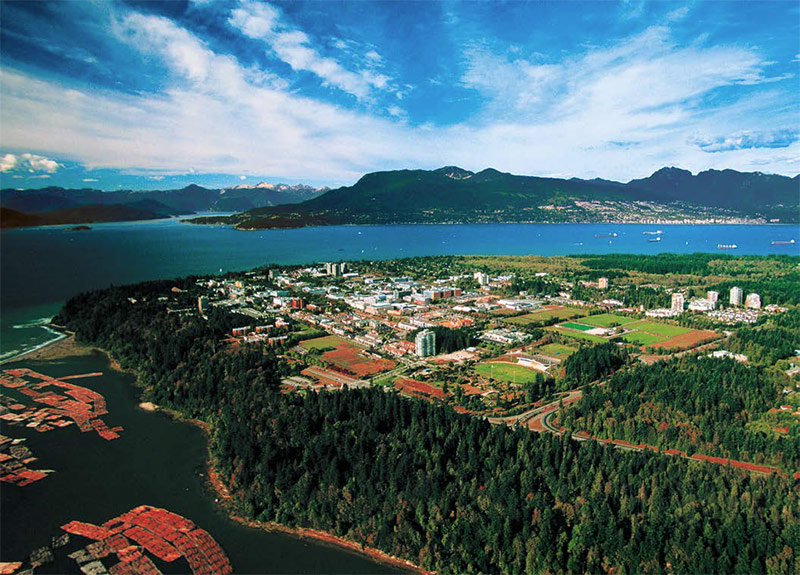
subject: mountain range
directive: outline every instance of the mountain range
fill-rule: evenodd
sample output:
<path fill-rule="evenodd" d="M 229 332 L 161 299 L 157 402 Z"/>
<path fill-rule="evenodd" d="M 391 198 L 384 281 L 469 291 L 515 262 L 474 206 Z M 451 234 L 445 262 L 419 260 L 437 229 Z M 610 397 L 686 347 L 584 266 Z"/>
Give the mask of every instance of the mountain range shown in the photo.
<path fill-rule="evenodd" d="M 624 183 L 601 179 L 565 179 L 514 175 L 489 168 L 476 173 L 453 165 L 433 170 L 400 170 L 369 173 L 353 185 L 332 189 L 262 183 L 214 190 L 192 185 L 177 190 L 104 192 L 92 189 L 67 189 L 54 187 L 31 190 L 0 190 L 0 226 L 7 227 L 53 223 L 76 223 L 160 218 L 206 211 L 239 212 L 232 216 L 212 216 L 191 219 L 196 223 L 234 224 L 239 230 L 317 225 L 470 222 L 635 222 L 736 221 L 800 223 L 800 178 L 729 170 L 708 170 L 694 175 L 689 171 L 671 167 L 660 169 L 648 177 Z"/>
<path fill-rule="evenodd" d="M 679 168 L 663 168 L 646 178 L 623 183 L 600 179 L 589 180 L 548 178 L 512 175 L 489 168 L 477 173 L 453 166 L 431 170 L 405 170 L 378 172 L 365 175 L 354 185 L 331 190 L 319 196 L 297 204 L 258 208 L 226 218 L 198 218 L 197 223 L 231 223 L 242 229 L 340 224 L 475 222 L 710 221 L 749 221 L 793 223 L 800 221 L 800 176 L 791 177 L 726 170 L 708 170 L 695 175 Z"/>
<path fill-rule="evenodd" d="M 67 189 L 59 187 L 47 187 L 39 189 L 5 189 L 0 191 L 0 227 L 19 227 L 29 225 L 37 225 L 99 222 L 104 221 L 124 221 L 159 218 L 210 211 L 223 212 L 241 212 L 255 208 L 305 201 L 326 192 L 329 188 L 315 188 L 304 185 L 293 185 L 260 183 L 252 186 L 242 185 L 221 189 L 210 189 L 195 185 L 173 190 L 137 191 L 114 191 L 106 192 L 95 189 Z"/>

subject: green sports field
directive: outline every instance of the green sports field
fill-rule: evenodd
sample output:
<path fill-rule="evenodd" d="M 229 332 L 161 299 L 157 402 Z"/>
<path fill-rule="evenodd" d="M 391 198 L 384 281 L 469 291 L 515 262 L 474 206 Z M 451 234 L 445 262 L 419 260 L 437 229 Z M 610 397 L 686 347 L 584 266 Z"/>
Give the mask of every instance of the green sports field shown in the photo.
<path fill-rule="evenodd" d="M 694 330 L 674 325 L 665 324 L 649 321 L 641 321 L 626 327 L 639 331 L 667 337 L 672 337 L 693 331 Z"/>
<path fill-rule="evenodd" d="M 638 345 L 648 345 L 666 340 L 666 337 L 649 333 L 636 331 L 636 332 L 627 333 L 622 335 L 621 339 L 626 342 Z"/>
<path fill-rule="evenodd" d="M 300 343 L 300 346 L 307 349 L 319 349 L 334 348 L 345 343 L 349 343 L 335 335 L 331 335 L 313 339 L 307 340 Z"/>
<path fill-rule="evenodd" d="M 622 325 L 637 321 L 637 319 L 613 314 L 600 314 L 585 317 L 581 319 L 581 322 L 598 327 L 607 327 L 611 324 L 614 323 Z"/>
<path fill-rule="evenodd" d="M 588 331 L 596 328 L 594 326 L 590 326 L 577 323 L 573 322 L 566 322 L 558 324 L 560 327 L 565 328 L 582 331 Z"/>
<path fill-rule="evenodd" d="M 537 348 L 535 351 L 543 354 L 561 359 L 563 359 L 575 352 L 577 349 L 558 343 L 550 343 Z"/>
<path fill-rule="evenodd" d="M 508 363 L 489 362 L 476 365 L 474 369 L 477 373 L 487 378 L 491 377 L 497 380 L 501 381 L 517 383 L 524 383 L 534 381 L 538 372 L 531 369 Z"/>
<path fill-rule="evenodd" d="M 522 325 L 541 322 L 553 319 L 566 319 L 585 316 L 588 313 L 582 309 L 567 307 L 555 309 L 542 309 L 520 316 L 509 318 L 506 321 L 513 324 Z"/>
<path fill-rule="evenodd" d="M 566 330 L 568 329 L 553 328 L 553 330 L 560 334 L 577 339 L 581 339 L 589 341 L 598 343 L 602 343 L 608 341 L 607 339 L 597 336 L 578 331 Z"/>

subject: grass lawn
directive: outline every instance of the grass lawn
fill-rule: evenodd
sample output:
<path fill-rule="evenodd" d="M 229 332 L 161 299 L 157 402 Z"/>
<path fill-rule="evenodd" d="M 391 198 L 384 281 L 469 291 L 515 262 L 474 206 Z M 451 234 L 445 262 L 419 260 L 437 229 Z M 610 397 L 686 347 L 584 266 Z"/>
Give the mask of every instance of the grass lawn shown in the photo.
<path fill-rule="evenodd" d="M 546 308 L 534 311 L 528 314 L 506 319 L 507 322 L 519 325 L 524 325 L 532 323 L 536 323 L 546 321 L 554 318 L 559 319 L 567 319 L 575 317 L 582 317 L 586 315 L 587 311 L 577 308 L 566 307 L 555 309 L 548 309 Z"/>
<path fill-rule="evenodd" d="M 637 319 L 613 314 L 601 314 L 597 315 L 587 316 L 580 321 L 597 327 L 607 327 L 611 324 L 614 323 L 622 325 L 637 321 Z"/>
<path fill-rule="evenodd" d="M 317 349 L 334 348 L 341 345 L 350 343 L 334 335 L 330 335 L 322 337 L 303 341 L 301 341 L 300 346 L 307 349 Z"/>
<path fill-rule="evenodd" d="M 552 328 L 558 333 L 570 337 L 577 339 L 581 339 L 591 341 L 591 342 L 602 343 L 607 341 L 607 339 L 597 336 L 577 331 L 565 330 L 567 329 Z"/>
<path fill-rule="evenodd" d="M 531 369 L 512 364 L 492 362 L 478 364 L 473 369 L 481 375 L 488 378 L 491 377 L 497 380 L 516 383 L 522 383 L 534 381 L 538 372 Z"/>
<path fill-rule="evenodd" d="M 666 337 L 654 334 L 644 332 L 640 332 L 636 332 L 626 333 L 621 336 L 621 339 L 626 342 L 638 345 L 650 345 L 667 339 Z"/>
<path fill-rule="evenodd" d="M 663 336 L 667 337 L 671 337 L 684 334 L 693 331 L 692 329 L 666 324 L 649 321 L 641 321 L 627 327 L 635 330 Z"/>
<path fill-rule="evenodd" d="M 584 325 L 579 323 L 571 322 L 565 322 L 559 324 L 560 327 L 565 328 L 582 331 L 588 331 L 596 328 L 592 326 Z"/>
<path fill-rule="evenodd" d="M 561 359 L 565 358 L 575 352 L 577 349 L 558 343 L 551 343 L 540 347 L 535 350 L 537 353 L 541 353 Z"/>

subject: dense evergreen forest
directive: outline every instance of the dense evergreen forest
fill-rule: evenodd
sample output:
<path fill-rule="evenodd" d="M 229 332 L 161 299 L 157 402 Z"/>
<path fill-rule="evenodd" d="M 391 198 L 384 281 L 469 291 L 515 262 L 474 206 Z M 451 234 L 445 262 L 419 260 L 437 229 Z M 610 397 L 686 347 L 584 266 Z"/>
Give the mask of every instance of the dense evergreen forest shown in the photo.
<path fill-rule="evenodd" d="M 787 434 L 779 434 L 751 424 L 777 402 L 781 387 L 760 368 L 747 366 L 731 359 L 719 359 L 700 356 L 659 362 L 649 366 L 642 365 L 615 373 L 603 387 L 593 386 L 586 389 L 583 398 L 565 414 L 563 424 L 576 432 L 588 430 L 592 435 L 654 445 L 664 449 L 675 448 L 687 452 L 781 465 L 792 471 L 800 470 L 800 425 L 789 425 Z"/>
<path fill-rule="evenodd" d="M 268 349 L 225 347 L 220 338 L 241 319 L 214 312 L 206 322 L 196 315 L 168 314 L 159 296 L 169 295 L 192 306 L 192 280 L 156 282 L 83 294 L 67 302 L 56 321 L 75 331 L 77 339 L 103 347 L 139 375 L 146 398 L 210 422 L 212 434 L 211 452 L 242 513 L 257 519 L 328 530 L 444 573 L 757 573 L 786 574 L 800 572 L 800 494 L 796 481 L 784 476 L 761 477 L 734 470 L 652 454 L 623 452 L 601 445 L 503 427 L 418 400 L 409 400 L 375 389 L 301 395 L 280 393 L 278 384 L 285 367 Z M 770 393 L 757 378 L 726 362 L 706 362 L 725 367 L 711 373 L 686 359 L 687 368 L 672 378 L 666 363 L 661 371 L 622 371 L 609 387 L 617 390 L 658 385 L 664 388 L 665 405 L 681 400 L 680 410 L 716 423 L 765 402 Z M 602 391 L 587 395 L 587 405 L 603 409 Z M 717 375 L 721 384 L 709 386 L 708 375 Z M 731 386 L 729 372 L 745 385 Z M 172 286 L 187 290 L 174 295 Z"/>

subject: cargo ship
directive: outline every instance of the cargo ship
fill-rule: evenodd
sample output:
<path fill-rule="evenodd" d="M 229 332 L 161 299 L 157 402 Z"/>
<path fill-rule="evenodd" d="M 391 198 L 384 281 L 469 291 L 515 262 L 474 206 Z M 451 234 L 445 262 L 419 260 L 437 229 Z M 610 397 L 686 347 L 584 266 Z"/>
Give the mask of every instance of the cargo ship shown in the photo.
<path fill-rule="evenodd" d="M 737 249 L 738 246 L 735 244 L 718 244 L 717 248 L 720 249 Z"/>
<path fill-rule="evenodd" d="M 663 234 L 663 231 L 659 230 L 655 231 L 642 231 L 643 235 L 659 235 Z"/>
<path fill-rule="evenodd" d="M 619 235 L 616 233 L 608 233 L 606 234 L 595 234 L 594 238 L 595 237 L 597 238 L 608 237 L 616 237 Z"/>
<path fill-rule="evenodd" d="M 771 244 L 774 245 L 792 245 L 796 242 L 793 238 L 792 240 L 786 241 L 772 241 Z"/>
<path fill-rule="evenodd" d="M 660 242 L 661 240 L 660 236 L 655 238 L 653 238 L 646 240 L 649 242 Z"/>

